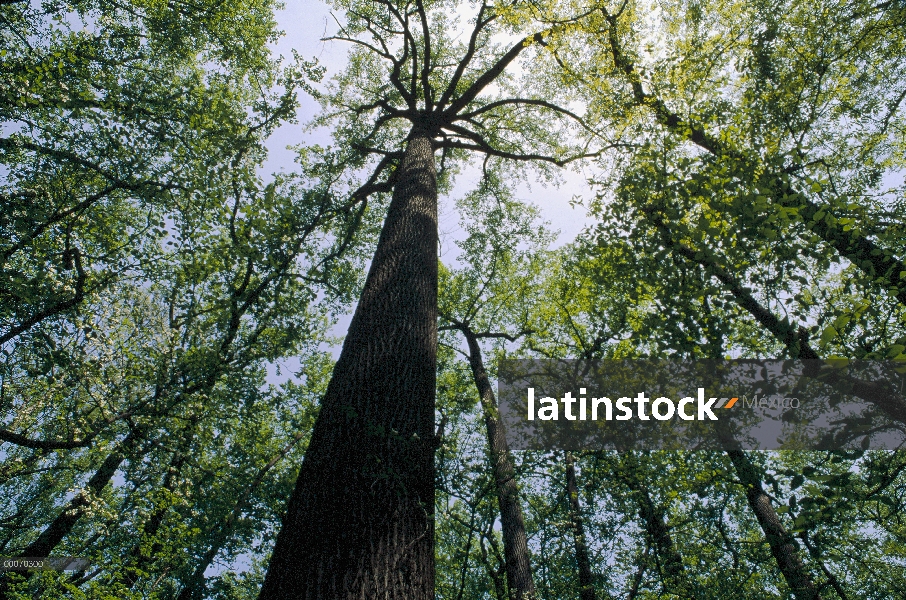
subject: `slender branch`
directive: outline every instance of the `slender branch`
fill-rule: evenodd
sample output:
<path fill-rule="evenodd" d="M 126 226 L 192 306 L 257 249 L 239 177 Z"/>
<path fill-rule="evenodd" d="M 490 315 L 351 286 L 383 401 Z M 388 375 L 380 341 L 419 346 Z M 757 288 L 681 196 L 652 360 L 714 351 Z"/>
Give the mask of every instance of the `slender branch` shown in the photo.
<path fill-rule="evenodd" d="M 470 119 L 502 106 L 515 105 L 527 105 L 544 107 L 558 113 L 569 117 L 581 125 L 587 130 L 593 132 L 583 119 L 574 113 L 566 109 L 544 100 L 525 98 L 510 98 L 489 103 L 473 111 L 459 115 L 456 119 Z"/>
<path fill-rule="evenodd" d="M 484 144 L 469 144 L 452 140 L 447 140 L 439 144 L 438 147 L 443 148 L 461 149 L 475 151 L 502 158 L 520 161 L 527 161 L 534 160 L 551 163 L 561 167 L 575 161 L 599 156 L 610 147 L 591 153 L 586 153 L 577 155 L 563 159 L 558 159 L 548 156 L 539 154 L 531 153 L 526 154 L 507 152 L 493 148 L 485 142 Z"/>
<path fill-rule="evenodd" d="M 455 71 L 437 106 L 437 110 L 441 112 L 443 111 L 447 103 L 455 92 L 458 85 L 467 67 L 474 57 L 477 47 L 477 40 L 482 30 L 496 18 L 496 13 L 486 19 L 482 20 L 485 11 L 488 7 L 486 0 L 483 1 L 476 18 L 476 24 L 472 31 L 467 50 L 463 58 L 459 62 Z"/>
<path fill-rule="evenodd" d="M 421 73 L 422 89 L 426 112 L 431 112 L 433 107 L 433 98 L 432 89 L 430 85 L 429 76 L 432 69 L 431 41 L 430 30 L 428 25 L 427 16 L 422 0 L 416 0 L 417 11 L 421 20 L 423 40 L 423 46 L 422 69 Z"/>

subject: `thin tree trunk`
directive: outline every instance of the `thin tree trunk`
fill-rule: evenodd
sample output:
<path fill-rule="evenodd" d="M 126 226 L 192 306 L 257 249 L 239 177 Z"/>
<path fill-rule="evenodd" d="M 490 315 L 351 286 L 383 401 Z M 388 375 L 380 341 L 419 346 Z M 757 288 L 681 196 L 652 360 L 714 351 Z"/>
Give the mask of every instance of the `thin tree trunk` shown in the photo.
<path fill-rule="evenodd" d="M 820 551 L 810 543 L 807 531 L 803 531 L 798 534 L 812 557 L 819 565 L 827 578 L 829 583 L 834 589 L 841 600 L 850 600 L 847 594 L 839 580 L 821 559 Z"/>
<path fill-rule="evenodd" d="M 636 497 L 639 508 L 639 514 L 644 526 L 648 544 L 654 551 L 661 580 L 667 592 L 686 598 L 695 598 L 693 587 L 684 566 L 682 558 L 674 543 L 662 509 L 655 504 L 645 486 L 639 479 L 635 471 L 635 465 L 627 465 L 619 476 Z"/>
<path fill-rule="evenodd" d="M 125 572 L 124 583 L 128 589 L 133 588 L 141 576 L 142 572 L 151 564 L 161 548 L 161 541 L 155 541 L 146 555 L 141 552 L 141 538 L 154 539 L 171 507 L 168 502 L 153 512 L 138 533 L 140 539 L 132 548 L 129 553 L 129 560 L 134 561 L 134 565 L 129 565 Z M 195 416 L 190 419 L 189 424 L 179 435 L 179 444 L 175 450 L 161 485 L 161 489 L 169 493 L 173 491 L 180 480 L 180 474 L 188 456 L 188 452 L 195 435 L 194 430 L 199 417 Z"/>
<path fill-rule="evenodd" d="M 576 478 L 575 462 L 572 453 L 566 452 L 566 468 L 567 492 L 569 497 L 570 517 L 574 538 L 575 552 L 578 568 L 581 600 L 597 600 L 593 585 L 593 579 L 588 548 L 586 541 Z"/>
<path fill-rule="evenodd" d="M 429 132 L 414 126 L 398 172 L 391 202 L 366 282 L 324 399 L 277 541 L 259 600 L 369 598 L 427 600 L 434 598 L 433 506 L 434 502 L 434 413 L 437 328 L 437 188 L 432 143 Z"/>
<path fill-rule="evenodd" d="M 177 600 L 191 600 L 198 597 L 204 592 L 205 582 L 204 574 L 209 566 L 228 540 L 237 521 L 251 496 L 264 479 L 268 472 L 275 466 L 287 455 L 303 436 L 301 432 L 294 435 L 292 439 L 268 463 L 261 467 L 252 482 L 238 499 L 214 536 L 214 540 L 177 596 Z"/>
<path fill-rule="evenodd" d="M 708 274 L 717 278 L 734 297 L 738 305 L 748 312 L 780 342 L 784 344 L 791 357 L 803 360 L 820 360 L 820 355 L 808 344 L 808 338 L 804 329 L 798 329 L 762 306 L 738 278 L 721 266 L 715 258 L 707 251 L 698 251 L 675 239 L 666 222 L 651 208 L 642 210 L 656 227 L 665 246 L 691 262 L 698 263 Z M 906 403 L 884 383 L 876 381 L 864 381 L 841 374 L 824 375 L 824 381 L 829 384 L 844 383 L 854 395 L 876 406 L 890 418 L 906 425 Z"/>
<path fill-rule="evenodd" d="M 871 279 L 887 288 L 901 304 L 906 305 L 906 264 L 895 256 L 893 251 L 878 247 L 870 238 L 858 234 L 857 230 L 845 230 L 843 224 L 816 217 L 829 209 L 813 202 L 804 194 L 795 190 L 789 179 L 767 167 L 759 178 L 752 182 L 760 187 L 769 189 L 774 201 L 781 206 L 795 209 L 800 221 L 810 234 L 818 236 Z M 609 25 L 609 42 L 616 67 L 625 74 L 632 88 L 634 98 L 637 104 L 651 107 L 658 121 L 671 132 L 684 138 L 717 157 L 726 156 L 742 160 L 742 154 L 706 132 L 702 126 L 671 111 L 659 96 L 643 90 L 642 80 L 632 61 L 623 51 L 618 38 L 617 16 L 605 15 Z"/>
<path fill-rule="evenodd" d="M 638 595 L 640 587 L 647 565 L 648 555 L 651 548 L 650 543 L 646 543 L 646 547 L 645 552 L 640 555 L 638 561 L 637 568 L 632 580 L 632 584 L 627 595 L 627 600 L 634 600 Z"/>
<path fill-rule="evenodd" d="M 484 366 L 480 348 L 476 336 L 467 325 L 461 328 L 465 336 L 469 350 L 469 361 L 473 376 L 482 404 L 487 431 L 493 477 L 495 481 L 501 517 L 507 582 L 511 600 L 525 600 L 536 597 L 530 562 L 523 515 L 519 503 L 515 474 L 496 400 Z"/>
<path fill-rule="evenodd" d="M 76 495 L 39 536 L 36 540 L 20 552 L 19 557 L 47 557 L 72 529 L 84 513 L 90 502 L 90 495 L 98 495 L 108 484 L 119 467 L 125 459 L 128 450 L 136 440 L 136 436 L 134 432 L 123 440 L 105 459 L 101 465 L 89 480 L 84 491 Z"/>
<path fill-rule="evenodd" d="M 672 539 L 669 526 L 667 525 L 663 511 L 655 505 L 647 490 L 639 487 L 639 501 L 640 515 L 645 525 L 645 529 L 658 558 L 661 576 L 667 590 L 682 597 L 691 598 L 695 596 L 689 593 L 687 577 L 682 559 Z"/>
<path fill-rule="evenodd" d="M 491 536 L 493 535 L 492 530 L 487 533 L 481 533 L 479 542 L 482 558 L 486 568 L 492 580 L 494 587 L 495 595 L 498 600 L 506 600 L 507 597 L 505 581 L 501 574 L 505 572 L 505 562 L 499 554 Z M 492 550 L 495 550 L 495 554 L 499 567 L 495 569 L 492 565 L 485 543 L 486 539 L 492 546 Z"/>
<path fill-rule="evenodd" d="M 134 431 L 122 441 L 106 458 L 89 480 L 84 491 L 76 495 L 47 527 L 42 532 L 37 539 L 19 553 L 17 557 L 47 557 L 73 528 L 86 510 L 90 503 L 90 495 L 98 495 L 105 488 L 126 457 L 127 453 L 137 439 L 137 435 Z M 27 579 L 30 573 L 17 574 L 9 572 L 0 575 L 0 599 L 6 598 L 9 591 L 9 586 L 17 580 Z"/>
<path fill-rule="evenodd" d="M 795 539 L 786 531 L 772 506 L 770 498 L 764 490 L 758 471 L 743 451 L 732 447 L 727 442 L 726 451 L 733 464 L 737 474 L 745 488 L 747 499 L 763 531 L 779 569 L 798 600 L 822 600 L 820 595 L 801 561 Z"/>

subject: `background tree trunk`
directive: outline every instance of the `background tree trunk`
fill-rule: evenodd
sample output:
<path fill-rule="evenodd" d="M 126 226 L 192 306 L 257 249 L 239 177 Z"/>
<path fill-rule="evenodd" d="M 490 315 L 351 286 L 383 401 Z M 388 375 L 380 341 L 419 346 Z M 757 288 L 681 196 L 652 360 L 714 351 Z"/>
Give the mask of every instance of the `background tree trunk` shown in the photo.
<path fill-rule="evenodd" d="M 364 288 L 328 388 L 275 547 L 259 600 L 368 598 L 428 600 L 434 597 L 433 509 L 434 497 L 434 414 L 437 329 L 437 184 L 431 137 L 428 131 L 414 126 L 398 173 L 392 199 Z"/>
<path fill-rule="evenodd" d="M 86 484 L 85 491 L 78 494 L 59 513 L 52 523 L 45 528 L 37 539 L 19 553 L 19 557 L 47 557 L 73 528 L 84 513 L 90 503 L 90 499 L 85 492 L 95 495 L 100 494 L 110 481 L 126 457 L 126 453 L 130 451 L 137 438 L 136 433 L 130 433 L 108 456 Z"/>
<path fill-rule="evenodd" d="M 581 600 L 597 600 L 593 585 L 593 579 L 579 500 L 574 457 L 571 452 L 566 452 L 566 473 L 570 518 L 573 531 L 576 558 L 578 567 Z"/>
<path fill-rule="evenodd" d="M 743 450 L 735 449 L 725 442 L 726 451 L 745 489 L 748 502 L 764 532 L 766 540 L 782 574 L 798 600 L 821 600 L 821 597 L 804 566 L 800 558 L 796 541 L 785 529 L 771 503 L 770 498 L 761 485 L 761 477 Z"/>
<path fill-rule="evenodd" d="M 639 512 L 649 547 L 653 550 L 657 568 L 663 586 L 666 592 L 684 598 L 693 599 L 697 597 L 695 582 L 686 571 L 682 556 L 674 543 L 670 529 L 667 523 L 664 509 L 655 503 L 648 489 L 637 472 L 638 466 L 631 454 L 627 454 L 616 476 L 628 487 L 638 504 Z"/>
<path fill-rule="evenodd" d="M 495 481 L 501 517 L 501 526 L 504 543 L 504 551 L 509 597 L 516 600 L 525 600 L 536 597 L 529 556 L 524 521 L 519 502 L 513 464 L 506 441 L 503 426 L 498 417 L 498 409 L 495 397 L 484 366 L 480 348 L 476 336 L 467 325 L 462 330 L 467 340 L 469 351 L 469 362 L 482 404 L 487 431 L 493 477 Z"/>

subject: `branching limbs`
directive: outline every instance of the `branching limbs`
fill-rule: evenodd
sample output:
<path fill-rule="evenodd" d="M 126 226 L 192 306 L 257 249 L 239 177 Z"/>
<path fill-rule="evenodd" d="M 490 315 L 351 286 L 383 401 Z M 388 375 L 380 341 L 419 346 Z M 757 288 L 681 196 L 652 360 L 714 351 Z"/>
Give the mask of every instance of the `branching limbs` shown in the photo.
<path fill-rule="evenodd" d="M 446 88 L 437 105 L 437 110 L 442 111 L 451 99 L 457 88 L 466 70 L 475 56 L 478 45 L 479 38 L 483 31 L 497 16 L 494 12 L 487 16 L 485 15 L 489 8 L 486 1 L 483 1 L 476 18 L 476 23 L 471 33 L 467 49 L 463 57 L 458 63 L 456 68 Z"/>
<path fill-rule="evenodd" d="M 541 162 L 562 166 L 574 161 L 595 157 L 618 144 L 599 149 L 591 147 L 591 140 L 601 137 L 582 116 L 540 90 L 510 90 L 505 74 L 530 46 L 546 46 L 552 28 L 529 34 L 501 51 L 491 41 L 492 25 L 499 17 L 499 10 L 485 1 L 480 4 L 464 45 L 447 38 L 444 8 L 425 0 L 398 2 L 381 0 L 368 4 L 353 2 L 347 13 L 351 20 L 331 39 L 349 41 L 360 48 L 359 67 L 344 74 L 327 103 L 341 109 L 325 118 L 348 118 L 349 132 L 356 131 L 346 142 L 367 153 L 386 154 L 388 144 L 402 144 L 392 122 L 402 120 L 432 135 L 437 149 L 477 153 L 512 161 Z M 376 59 L 372 64 L 386 63 L 387 69 L 367 69 L 368 55 Z M 494 98 L 483 97 L 494 84 L 504 89 Z M 583 143 L 572 133 L 575 129 L 587 140 Z M 361 118 L 367 114 L 373 115 L 366 125 Z M 359 39 L 363 33 L 371 39 Z"/>

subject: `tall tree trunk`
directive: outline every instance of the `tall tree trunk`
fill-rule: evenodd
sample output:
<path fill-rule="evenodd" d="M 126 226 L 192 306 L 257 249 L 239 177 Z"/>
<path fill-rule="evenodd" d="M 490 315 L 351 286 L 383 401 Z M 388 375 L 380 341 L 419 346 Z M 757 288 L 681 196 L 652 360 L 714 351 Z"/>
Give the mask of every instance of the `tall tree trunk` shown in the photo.
<path fill-rule="evenodd" d="M 530 563 L 523 515 L 519 503 L 515 474 L 496 400 L 484 366 L 480 348 L 475 333 L 465 324 L 461 329 L 466 337 L 469 350 L 469 361 L 473 376 L 482 404 L 487 432 L 493 476 L 495 481 L 501 517 L 501 526 L 503 535 L 506 572 L 510 599 L 525 600 L 535 597 L 535 590 Z"/>
<path fill-rule="evenodd" d="M 588 549 L 586 541 L 576 478 L 575 462 L 572 453 L 566 452 L 566 473 L 570 518 L 573 532 L 576 558 L 578 567 L 580 588 L 580 600 L 597 600 L 593 585 L 593 579 Z"/>
<path fill-rule="evenodd" d="M 434 502 L 434 415 L 437 326 L 437 182 L 430 132 L 416 126 L 412 130 L 397 176 L 392 199 L 366 282 L 326 394 L 279 534 L 259 600 L 368 598 L 426 600 L 434 598 L 433 506 Z"/>
<path fill-rule="evenodd" d="M 763 489 L 760 475 L 745 453 L 726 442 L 725 447 L 737 474 L 745 488 L 747 499 L 763 531 L 779 569 L 798 600 L 822 600 L 820 595 L 801 561 L 795 539 L 786 531 L 772 506 L 770 498 Z"/>
<path fill-rule="evenodd" d="M 647 543 L 653 550 L 662 584 L 667 592 L 685 598 L 696 598 L 694 583 L 686 573 L 681 554 L 676 548 L 662 508 L 655 504 L 647 488 L 641 480 L 637 472 L 637 466 L 628 453 L 618 476 L 634 495 L 638 503 L 640 516 L 646 533 Z"/>

